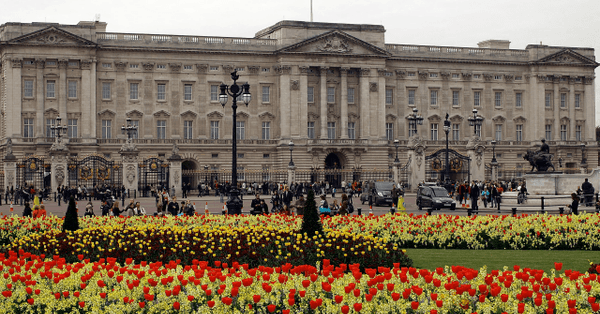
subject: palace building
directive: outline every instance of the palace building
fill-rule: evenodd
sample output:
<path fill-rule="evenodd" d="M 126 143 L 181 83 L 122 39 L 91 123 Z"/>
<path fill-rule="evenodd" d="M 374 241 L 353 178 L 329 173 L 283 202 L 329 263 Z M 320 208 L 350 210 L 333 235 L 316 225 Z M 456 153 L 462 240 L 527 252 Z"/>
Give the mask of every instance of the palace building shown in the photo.
<path fill-rule="evenodd" d="M 498 179 L 520 178 L 532 167 L 521 157 L 542 139 L 548 140 L 556 170 L 577 171 L 598 167 L 598 152 L 595 136 L 595 108 L 594 71 L 597 66 L 593 49 L 532 44 L 522 49 L 511 49 L 507 40 L 487 40 L 470 47 L 427 46 L 386 42 L 384 25 L 373 25 L 283 21 L 257 32 L 254 38 L 230 38 L 207 35 L 189 36 L 135 33 L 106 32 L 107 24 L 99 21 L 65 25 L 53 23 L 7 23 L 0 26 L 1 77 L 0 88 L 1 114 L 0 125 L 5 185 L 42 184 L 35 171 L 43 171 L 42 178 L 52 173 L 52 185 L 90 184 L 89 178 L 98 177 L 94 184 L 105 182 L 96 167 L 77 164 L 90 155 L 110 164 L 121 173 L 109 183 L 140 187 L 147 184 L 145 168 L 157 169 L 157 162 L 166 168 L 170 158 L 171 183 L 219 180 L 215 174 L 231 170 L 232 132 L 236 131 L 239 180 L 248 182 L 287 179 L 289 169 L 294 169 L 295 181 L 329 180 L 333 181 L 393 179 L 406 182 L 437 179 L 444 166 L 446 141 L 444 122 L 448 113 L 447 134 L 452 155 L 451 179 L 490 179 L 492 165 L 497 168 Z M 249 82 L 252 99 L 248 106 L 238 103 L 237 122 L 233 128 L 231 101 L 224 107 L 219 102 L 220 84 L 232 84 L 232 71 L 237 71 L 241 83 Z M 131 135 L 135 153 L 127 173 L 123 148 L 129 135 L 120 132 L 127 119 L 139 129 Z M 66 130 L 63 141 L 56 146 L 55 134 L 58 116 Z M 63 167 L 50 166 L 61 159 L 53 155 L 57 147 L 65 156 Z M 423 120 L 421 125 L 410 121 L 415 107 Z M 469 125 L 476 108 L 479 125 Z M 31 158 L 39 160 L 32 171 Z M 495 152 L 497 165 L 490 164 Z M 293 156 L 294 168 L 287 166 Z"/>

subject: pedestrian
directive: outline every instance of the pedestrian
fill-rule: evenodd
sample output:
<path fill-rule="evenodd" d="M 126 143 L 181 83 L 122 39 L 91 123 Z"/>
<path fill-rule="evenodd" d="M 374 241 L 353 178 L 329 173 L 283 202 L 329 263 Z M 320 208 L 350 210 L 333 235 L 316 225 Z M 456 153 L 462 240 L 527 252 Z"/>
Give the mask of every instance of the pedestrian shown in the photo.
<path fill-rule="evenodd" d="M 591 206 L 593 202 L 593 195 L 595 191 L 594 187 L 593 186 L 588 180 L 588 178 L 585 178 L 584 182 L 581 186 L 582 191 L 583 193 L 585 206 Z"/>
<path fill-rule="evenodd" d="M 177 216 L 180 210 L 179 205 L 177 202 L 177 199 L 174 195 L 171 200 L 168 204 L 167 207 L 167 211 L 170 215 Z"/>
<path fill-rule="evenodd" d="M 32 210 L 30 206 L 29 202 L 25 202 L 24 206 L 25 205 L 23 213 L 23 217 L 32 217 Z"/>
<path fill-rule="evenodd" d="M 339 214 L 343 216 L 346 215 L 348 215 L 348 208 L 349 202 L 348 197 L 344 192 L 341 197 L 341 205 L 339 209 Z"/>
<path fill-rule="evenodd" d="M 571 209 L 571 213 L 575 215 L 578 215 L 578 209 L 579 201 L 580 201 L 579 197 L 576 193 L 572 193 L 571 195 L 572 199 L 572 204 L 567 206 Z"/>
<path fill-rule="evenodd" d="M 145 216 L 146 214 L 145 208 L 141 207 L 141 203 L 139 201 L 137 202 L 136 202 L 134 211 L 136 216 Z"/>
<path fill-rule="evenodd" d="M 295 202 L 296 214 L 298 215 L 302 215 L 304 214 L 305 200 L 303 195 L 300 195 L 298 200 Z"/>
<path fill-rule="evenodd" d="M 116 217 L 118 217 L 123 211 L 122 212 L 119 208 L 118 201 L 114 201 L 111 210 L 112 215 Z"/>
<path fill-rule="evenodd" d="M 95 216 L 94 212 L 93 211 L 93 206 L 91 202 L 88 202 L 85 209 L 84 217 L 91 217 Z"/>

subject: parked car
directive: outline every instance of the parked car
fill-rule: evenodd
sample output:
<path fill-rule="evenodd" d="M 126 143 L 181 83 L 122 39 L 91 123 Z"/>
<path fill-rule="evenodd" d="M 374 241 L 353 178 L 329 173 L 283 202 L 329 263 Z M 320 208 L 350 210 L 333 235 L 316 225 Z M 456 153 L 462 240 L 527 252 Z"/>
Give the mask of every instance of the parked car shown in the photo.
<path fill-rule="evenodd" d="M 456 202 L 449 196 L 448 192 L 444 187 L 438 186 L 423 185 L 419 187 L 417 193 L 416 204 L 421 211 L 424 208 L 430 208 L 434 210 L 438 210 L 442 208 L 448 208 L 455 211 L 456 206 Z"/>
<path fill-rule="evenodd" d="M 392 196 L 391 191 L 394 185 L 394 182 L 374 182 L 374 188 L 368 191 L 364 191 L 361 196 L 361 203 L 364 204 L 369 202 L 369 197 L 372 197 L 373 205 L 379 206 L 383 204 L 390 205 L 394 203 Z"/>

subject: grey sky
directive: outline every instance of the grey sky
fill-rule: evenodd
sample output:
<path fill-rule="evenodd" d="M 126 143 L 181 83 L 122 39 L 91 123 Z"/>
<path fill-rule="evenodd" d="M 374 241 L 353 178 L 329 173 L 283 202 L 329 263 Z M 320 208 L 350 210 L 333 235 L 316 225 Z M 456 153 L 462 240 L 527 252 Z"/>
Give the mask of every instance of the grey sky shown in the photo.
<path fill-rule="evenodd" d="M 600 50 L 600 17 L 600 0 L 573 0 L 569 1 L 547 0 L 417 0 L 410 1 L 394 0 L 374 0 L 368 1 L 346 0 L 313 0 L 313 14 L 315 22 L 327 22 L 369 24 L 380 24 L 386 28 L 386 43 L 475 47 L 479 41 L 490 39 L 503 39 L 511 41 L 511 48 L 524 49 L 527 44 L 540 43 L 557 46 L 591 47 Z M 100 14 L 100 20 L 108 23 L 107 32 L 118 32 L 172 34 L 235 37 L 253 37 L 256 32 L 282 20 L 310 20 L 310 0 L 258 0 L 252 1 L 230 0 L 226 1 L 186 0 L 151 0 L 139 1 L 119 0 L 90 1 L 70 0 L 56 1 L 48 0 L 12 1 L 4 0 L 0 24 L 8 22 L 55 22 L 63 24 L 75 24 L 81 21 L 93 20 L 96 14 Z M 596 125 L 600 125 L 600 112 L 596 109 Z M 596 90 L 600 85 L 600 78 L 596 81 Z M 600 97 L 596 95 L 596 104 L 600 103 Z"/>

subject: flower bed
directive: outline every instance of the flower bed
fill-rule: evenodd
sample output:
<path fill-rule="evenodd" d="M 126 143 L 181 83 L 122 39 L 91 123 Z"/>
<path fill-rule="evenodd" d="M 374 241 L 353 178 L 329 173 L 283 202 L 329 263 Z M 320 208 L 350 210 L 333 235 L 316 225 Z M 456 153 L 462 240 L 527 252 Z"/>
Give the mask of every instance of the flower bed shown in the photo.
<path fill-rule="evenodd" d="M 75 313 L 79 312 L 108 313 L 249 313 L 528 313 L 593 313 L 599 311 L 600 276 L 568 271 L 560 272 L 561 265 L 557 264 L 550 274 L 531 269 L 476 270 L 455 266 L 432 271 L 398 266 L 360 270 L 357 265 L 332 265 L 326 260 L 314 266 L 284 264 L 279 267 L 249 267 L 243 264 L 212 264 L 195 260 L 186 267 L 173 262 L 167 264 L 141 261 L 122 264 L 111 258 L 93 262 L 86 260 L 70 263 L 61 258 L 48 259 L 27 253 L 11 253 L 7 256 L 0 254 L 1 313 Z"/>

